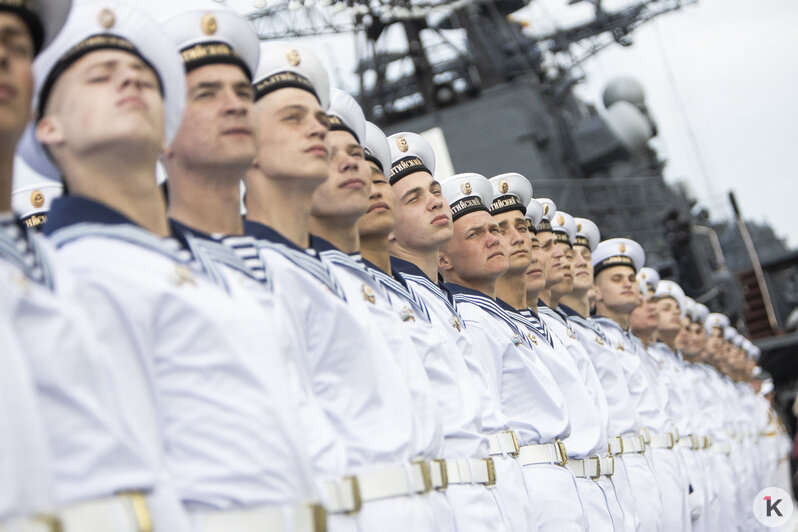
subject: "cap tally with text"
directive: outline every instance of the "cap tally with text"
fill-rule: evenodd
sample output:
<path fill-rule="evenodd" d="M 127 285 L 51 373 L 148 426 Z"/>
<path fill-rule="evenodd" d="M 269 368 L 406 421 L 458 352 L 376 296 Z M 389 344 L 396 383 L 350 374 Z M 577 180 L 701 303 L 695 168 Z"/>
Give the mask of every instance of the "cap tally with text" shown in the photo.
<path fill-rule="evenodd" d="M 28 28 L 34 47 L 34 55 L 38 54 L 42 49 L 49 45 L 61 29 L 66 21 L 72 4 L 72 0 L 0 0 L 0 12 L 9 12 L 19 16 Z"/>
<path fill-rule="evenodd" d="M 388 137 L 388 143 L 390 151 L 391 167 L 389 179 L 392 185 L 408 175 L 417 172 L 427 172 L 433 177 L 436 164 L 434 151 L 430 143 L 421 135 L 410 132 L 401 132 Z"/>
<path fill-rule="evenodd" d="M 554 233 L 555 241 L 565 243 L 572 247 L 576 234 L 576 223 L 573 217 L 569 214 L 563 211 L 557 211 L 551 219 L 552 231 Z"/>
<path fill-rule="evenodd" d="M 573 242 L 573 246 L 579 246 L 588 247 L 593 253 L 600 242 L 600 232 L 598 226 L 591 220 L 584 218 L 573 218 L 576 225 L 576 233 Z"/>
<path fill-rule="evenodd" d="M 728 317 L 723 314 L 717 313 L 710 313 L 707 317 L 704 323 L 705 329 L 710 336 L 715 328 L 716 328 L 723 332 L 730 325 L 730 321 Z"/>
<path fill-rule="evenodd" d="M 537 234 L 537 227 L 541 222 L 543 218 L 543 205 L 538 200 L 533 198 L 527 204 L 525 215 L 526 220 L 527 219 L 530 230 Z"/>
<path fill-rule="evenodd" d="M 531 199 L 533 194 L 533 190 L 531 182 L 519 173 L 505 173 L 493 177 L 489 179 L 493 189 L 494 198 L 491 204 L 490 210 L 491 214 L 495 215 L 513 210 L 519 210 L 524 216 L 526 212 L 526 206 Z"/>
<path fill-rule="evenodd" d="M 387 178 L 390 166 L 390 150 L 388 146 L 388 141 L 382 130 L 372 122 L 366 121 L 365 128 L 365 139 L 363 143 L 364 153 L 365 159 L 376 164 Z"/>
<path fill-rule="evenodd" d="M 552 231 L 551 221 L 553 216 L 557 210 L 557 207 L 553 200 L 546 198 L 536 198 L 543 208 L 543 213 L 541 221 L 536 225 L 537 232 L 541 232 Z"/>
<path fill-rule="evenodd" d="M 63 184 L 49 181 L 19 188 L 13 191 L 11 198 L 12 204 L 12 210 L 28 228 L 35 228 L 44 224 L 47 218 L 47 213 L 53 200 L 63 194 Z"/>
<path fill-rule="evenodd" d="M 685 298 L 685 294 L 681 287 L 675 282 L 668 280 L 662 280 L 658 283 L 654 294 L 656 298 L 660 299 L 669 297 L 673 299 L 679 306 L 682 317 L 684 317 L 686 312 Z"/>
<path fill-rule="evenodd" d="M 164 30 L 171 38 L 180 51 L 180 55 L 187 73 L 199 67 L 211 64 L 232 64 L 242 68 L 250 81 L 258 66 L 260 43 L 256 31 L 249 21 L 235 12 L 225 9 L 183 11 L 163 22 Z"/>
<path fill-rule="evenodd" d="M 164 100 L 165 142 L 169 144 L 181 123 L 185 104 L 186 91 L 185 74 L 177 49 L 163 31 L 160 25 L 145 11 L 130 4 L 105 1 L 92 1 L 75 5 L 64 27 L 49 46 L 40 53 L 32 65 L 36 82 L 33 103 L 38 118 L 44 111 L 47 98 L 55 82 L 75 62 L 93 51 L 109 49 L 127 52 L 138 57 L 151 67 L 158 77 Z M 60 173 L 34 135 L 37 118 L 29 124 L 18 148 L 18 153 L 32 169 L 41 175 L 54 180 L 61 180 Z"/>
<path fill-rule="evenodd" d="M 366 120 L 362 109 L 353 97 L 343 90 L 333 88 L 330 91 L 330 105 L 328 110 L 328 114 L 330 121 L 330 131 L 346 131 L 353 135 L 358 143 L 362 143 L 365 139 Z"/>
<path fill-rule="evenodd" d="M 614 238 L 600 242 L 592 256 L 594 268 L 594 275 L 596 276 L 604 269 L 614 266 L 623 265 L 631 267 L 636 273 L 645 263 L 645 253 L 641 245 L 631 239 L 621 238 Z"/>
<path fill-rule="evenodd" d="M 253 81 L 253 85 L 255 89 L 255 101 L 276 90 L 284 88 L 296 88 L 305 90 L 314 95 L 321 105 L 322 109 L 327 110 L 330 102 L 330 86 L 328 72 L 317 56 L 309 50 L 296 44 L 283 41 L 266 41 L 260 43 L 260 56 L 258 66 Z"/>
<path fill-rule="evenodd" d="M 442 194 L 451 207 L 453 221 L 471 212 L 482 211 L 488 212 L 493 199 L 493 191 L 489 180 L 480 174 L 472 173 L 460 173 L 441 181 Z"/>

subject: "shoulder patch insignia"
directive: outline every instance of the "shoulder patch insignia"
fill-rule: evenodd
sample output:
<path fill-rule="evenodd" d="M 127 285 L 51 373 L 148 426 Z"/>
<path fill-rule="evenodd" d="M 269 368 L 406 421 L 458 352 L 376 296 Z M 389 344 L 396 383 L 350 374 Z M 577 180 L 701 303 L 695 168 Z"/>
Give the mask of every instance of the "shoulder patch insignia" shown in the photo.
<path fill-rule="evenodd" d="M 376 300 L 375 294 L 370 286 L 364 283 L 361 288 L 361 292 L 364 299 L 365 300 L 372 304 L 375 304 Z"/>
<path fill-rule="evenodd" d="M 523 342 L 523 340 L 521 336 L 517 334 L 514 334 L 512 338 L 512 341 L 515 346 L 518 346 L 522 344 Z"/>
<path fill-rule="evenodd" d="M 403 307 L 400 313 L 401 320 L 405 322 L 411 321 L 415 322 L 415 318 L 412 310 L 408 307 Z"/>
<path fill-rule="evenodd" d="M 534 334 L 530 333 L 528 333 L 527 336 L 530 341 L 534 344 L 537 345 L 537 339 Z"/>
<path fill-rule="evenodd" d="M 457 331 L 461 331 L 460 321 L 459 320 L 455 315 L 451 315 L 449 320 L 452 327 L 456 329 Z"/>
<path fill-rule="evenodd" d="M 187 283 L 191 284 L 196 286 L 196 282 L 190 268 L 184 265 L 177 265 L 174 270 L 169 276 L 169 281 L 173 284 L 179 287 Z"/>

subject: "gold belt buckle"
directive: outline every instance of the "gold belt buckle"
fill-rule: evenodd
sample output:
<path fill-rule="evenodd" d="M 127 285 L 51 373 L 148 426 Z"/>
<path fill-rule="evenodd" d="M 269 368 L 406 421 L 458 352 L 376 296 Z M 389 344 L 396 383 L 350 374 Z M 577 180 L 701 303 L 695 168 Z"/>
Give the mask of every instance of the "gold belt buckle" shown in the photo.
<path fill-rule="evenodd" d="M 601 462 L 600 457 L 596 456 L 595 456 L 588 458 L 588 461 L 593 460 L 595 460 L 596 464 L 596 467 L 597 471 L 595 476 L 591 476 L 589 477 L 593 480 L 598 480 L 601 476 Z"/>
<path fill-rule="evenodd" d="M 675 441 L 673 433 L 669 432 L 666 432 L 666 434 L 668 442 L 668 449 L 672 449 L 675 445 Z"/>
<path fill-rule="evenodd" d="M 643 436 L 642 435 L 638 435 L 639 441 L 641 445 L 641 450 L 636 452 L 640 454 L 645 454 L 646 452 L 646 442 Z"/>
<path fill-rule="evenodd" d="M 317 503 L 313 503 L 309 505 L 313 521 L 313 532 L 327 532 L 327 513 L 325 509 L 321 504 Z"/>
<path fill-rule="evenodd" d="M 610 471 L 608 475 L 610 477 L 614 475 L 615 471 L 615 460 L 613 455 L 609 455 L 608 458 L 611 464 L 610 467 Z"/>
<path fill-rule="evenodd" d="M 482 460 L 486 462 L 487 466 L 488 478 L 488 482 L 484 485 L 487 487 L 494 486 L 496 483 L 496 476 L 494 460 L 489 457 Z"/>
<path fill-rule="evenodd" d="M 420 469 L 424 486 L 422 493 L 423 494 L 429 493 L 433 488 L 432 485 L 431 473 L 430 469 L 429 464 L 426 460 L 418 459 L 413 462 L 414 465 L 418 465 Z"/>
<path fill-rule="evenodd" d="M 42 514 L 34 516 L 34 521 L 40 522 L 47 528 L 49 532 L 63 532 L 63 525 L 60 519 L 57 515 L 47 514 Z"/>
<path fill-rule="evenodd" d="M 511 454 L 513 457 L 517 457 L 519 455 L 520 451 L 520 446 L 516 435 L 514 431 L 512 430 L 506 430 L 505 433 L 507 433 L 511 436 L 514 448 L 514 450 Z"/>
<path fill-rule="evenodd" d="M 440 470 L 441 482 L 441 486 L 435 489 L 441 491 L 445 491 L 448 487 L 448 470 L 445 459 L 435 459 L 432 461 L 438 465 Z"/>
<path fill-rule="evenodd" d="M 349 481 L 351 486 L 351 491 L 353 502 L 353 507 L 351 510 L 344 512 L 348 515 L 354 515 L 358 513 L 362 508 L 363 503 L 362 498 L 361 491 L 359 486 L 359 482 L 357 476 L 352 475 L 343 478 L 344 481 Z"/>
<path fill-rule="evenodd" d="M 561 456 L 561 461 L 559 465 L 564 466 L 568 463 L 568 458 L 565 446 L 562 440 L 558 439 L 554 441 L 560 452 Z"/>
<path fill-rule="evenodd" d="M 146 497 L 145 493 L 138 491 L 121 491 L 115 495 L 128 500 L 133 510 L 136 521 L 138 532 L 153 532 L 154 528 Z"/>

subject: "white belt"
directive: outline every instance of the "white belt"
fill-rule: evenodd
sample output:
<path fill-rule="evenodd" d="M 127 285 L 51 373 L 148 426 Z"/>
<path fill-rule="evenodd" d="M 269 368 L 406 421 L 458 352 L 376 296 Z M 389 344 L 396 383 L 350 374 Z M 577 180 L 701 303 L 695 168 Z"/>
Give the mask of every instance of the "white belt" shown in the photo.
<path fill-rule="evenodd" d="M 642 436 L 638 435 L 625 437 L 619 436 L 613 437 L 608 440 L 608 453 L 611 455 L 626 454 L 641 453 L 645 453 L 645 443 Z"/>
<path fill-rule="evenodd" d="M 484 459 L 454 459 L 446 460 L 438 459 L 430 462 L 431 481 L 433 489 L 444 490 L 450 485 L 471 484 L 490 486 L 495 484 L 496 480 L 495 469 L 492 458 Z"/>
<path fill-rule="evenodd" d="M 327 528 L 326 523 L 326 511 L 318 504 L 304 504 L 299 506 L 289 507 L 259 507 L 228 511 L 191 513 L 194 527 L 199 532 L 261 532 L 267 530 L 271 532 L 325 532 Z"/>
<path fill-rule="evenodd" d="M 596 456 L 583 459 L 569 459 L 565 466 L 577 477 L 582 478 L 598 479 L 601 475 L 601 467 L 600 458 Z"/>
<path fill-rule="evenodd" d="M 662 434 L 650 434 L 647 443 L 648 446 L 655 449 L 661 448 L 666 449 L 672 449 L 675 444 L 675 440 L 673 434 L 669 432 Z"/>
<path fill-rule="evenodd" d="M 681 435 L 678 444 L 681 447 L 696 450 L 701 448 L 701 443 L 699 438 L 691 434 L 686 435 Z"/>
<path fill-rule="evenodd" d="M 427 493 L 433 489 L 430 468 L 428 462 L 419 461 L 409 464 L 383 467 L 346 477 L 333 481 L 324 482 L 322 488 L 324 499 L 324 505 L 328 513 L 357 513 L 364 503 L 376 500 L 410 495 Z"/>
<path fill-rule="evenodd" d="M 59 521 L 55 517 L 47 516 L 36 516 L 34 517 L 21 517 L 0 521 L 0 532 L 57 532 L 61 530 Z"/>
<path fill-rule="evenodd" d="M 564 465 L 568 460 L 567 454 L 565 446 L 561 440 L 557 440 L 553 443 L 539 444 L 520 446 L 515 434 L 511 429 L 500 433 L 495 433 L 489 436 L 490 455 L 503 455 L 508 454 L 517 458 L 522 465 L 531 465 L 547 463 L 551 464 Z"/>
<path fill-rule="evenodd" d="M 124 492 L 113 496 L 80 502 L 59 509 L 55 522 L 58 530 L 65 532 L 92 530 L 102 530 L 132 532 L 153 532 L 154 528 L 146 495 L 141 492 Z"/>
<path fill-rule="evenodd" d="M 731 445 L 727 443 L 713 443 L 712 450 L 722 454 L 729 455 L 731 454 Z"/>

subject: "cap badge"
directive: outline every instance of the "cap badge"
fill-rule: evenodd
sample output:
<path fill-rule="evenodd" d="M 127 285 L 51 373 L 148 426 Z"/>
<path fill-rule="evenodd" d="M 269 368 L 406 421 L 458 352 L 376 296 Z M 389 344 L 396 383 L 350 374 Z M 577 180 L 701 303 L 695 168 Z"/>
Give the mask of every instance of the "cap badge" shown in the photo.
<path fill-rule="evenodd" d="M 640 275 L 641 279 L 646 279 L 646 274 L 645 272 L 641 272 Z"/>
<path fill-rule="evenodd" d="M 207 35 L 212 35 L 216 33 L 218 26 L 217 22 L 214 16 L 210 14 L 205 14 L 202 18 L 201 23 L 201 27 L 203 32 Z"/>
<path fill-rule="evenodd" d="M 376 298 L 372 289 L 370 286 L 364 283 L 361 288 L 361 292 L 363 297 L 365 301 L 367 301 L 372 304 L 375 304 Z"/>
<path fill-rule="evenodd" d="M 399 150 L 404 153 L 408 151 L 409 147 L 407 140 L 403 137 L 401 136 L 397 138 L 396 143 Z"/>
<path fill-rule="evenodd" d="M 289 64 L 295 67 L 299 65 L 301 61 L 300 53 L 295 49 L 289 49 L 286 53 L 286 58 Z"/>
<path fill-rule="evenodd" d="M 98 21 L 101 26 L 106 29 L 109 29 L 114 26 L 115 22 L 115 15 L 111 10 L 107 8 L 103 8 L 98 14 Z"/>
<path fill-rule="evenodd" d="M 33 191 L 30 197 L 30 202 L 34 208 L 41 208 L 44 204 L 45 199 L 43 193 L 38 189 Z"/>
<path fill-rule="evenodd" d="M 550 209 L 548 204 L 544 204 L 543 207 L 543 211 L 544 215 L 546 215 L 548 214 Z"/>
<path fill-rule="evenodd" d="M 578 224 L 577 225 L 577 231 L 580 232 L 581 232 L 582 228 L 582 224 L 580 223 Z"/>
<path fill-rule="evenodd" d="M 465 194 L 471 194 L 472 190 L 472 186 L 471 186 L 470 182 L 466 181 L 462 183 L 461 188 L 462 192 Z"/>
<path fill-rule="evenodd" d="M 506 194 L 509 190 L 509 183 L 505 180 L 501 180 L 499 184 L 499 189 L 502 194 Z"/>
<path fill-rule="evenodd" d="M 564 226 L 564 222 L 565 222 L 563 215 L 558 215 L 557 218 L 557 224 L 561 226 Z"/>
<path fill-rule="evenodd" d="M 619 250 L 621 253 L 625 253 L 626 251 L 626 247 L 625 243 L 620 243 L 619 246 Z"/>

